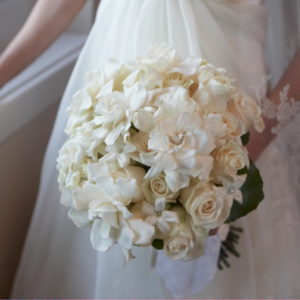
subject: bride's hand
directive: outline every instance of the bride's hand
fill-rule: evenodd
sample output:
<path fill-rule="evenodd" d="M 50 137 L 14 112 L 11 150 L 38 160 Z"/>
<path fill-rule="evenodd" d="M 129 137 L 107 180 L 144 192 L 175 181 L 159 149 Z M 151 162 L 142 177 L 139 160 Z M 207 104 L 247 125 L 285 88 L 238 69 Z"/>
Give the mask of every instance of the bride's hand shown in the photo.
<path fill-rule="evenodd" d="M 285 86 L 289 84 L 290 88 L 288 96 L 296 101 L 300 101 L 300 88 L 298 83 L 300 75 L 300 51 L 299 49 L 293 60 L 279 82 L 275 89 L 267 97 L 278 106 L 281 103 L 280 94 L 283 90 Z M 276 135 L 271 132 L 272 128 L 277 126 L 278 123 L 276 119 L 270 119 L 264 118 L 265 126 L 266 127 L 263 133 L 259 133 L 253 130 L 250 135 L 250 140 L 247 146 L 249 153 L 249 157 L 254 161 L 256 161 L 260 155 L 269 144 L 276 136 Z"/>

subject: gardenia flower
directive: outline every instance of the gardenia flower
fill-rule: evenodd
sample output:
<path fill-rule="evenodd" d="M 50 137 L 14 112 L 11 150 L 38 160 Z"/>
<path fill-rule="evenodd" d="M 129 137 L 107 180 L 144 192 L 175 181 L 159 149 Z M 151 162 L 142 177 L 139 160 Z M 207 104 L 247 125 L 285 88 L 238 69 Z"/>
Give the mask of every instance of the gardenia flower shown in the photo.
<path fill-rule="evenodd" d="M 118 91 L 123 92 L 123 82 L 134 70 L 133 68 L 128 65 L 125 65 L 121 64 L 116 60 L 112 58 L 111 58 L 106 61 L 104 70 L 107 80 L 108 81 L 112 79 L 113 79 L 113 91 Z"/>
<path fill-rule="evenodd" d="M 127 261 L 133 258 L 131 251 L 133 246 L 150 246 L 154 239 L 162 239 L 164 243 L 164 252 L 170 259 L 187 261 L 196 259 L 204 253 L 205 243 L 209 230 L 223 224 L 228 217 L 234 199 L 242 203 L 243 199 L 241 188 L 248 175 L 237 172 L 249 166 L 248 152 L 241 142 L 241 136 L 255 127 L 260 132 L 264 127 L 259 107 L 247 94 L 231 85 L 231 79 L 223 75 L 227 70 L 215 66 L 200 58 L 189 57 L 183 61 L 175 49 L 166 44 L 156 44 L 145 56 L 140 56 L 124 65 L 111 58 L 105 64 L 104 71 L 94 70 L 85 75 L 86 86 L 74 95 L 67 110 L 68 122 L 65 131 L 70 137 L 60 149 L 57 161 L 58 177 L 61 193 L 61 203 L 69 208 L 68 217 L 79 227 L 91 227 L 91 244 L 96 250 L 107 252 L 115 243 L 119 243 Z"/>
<path fill-rule="evenodd" d="M 191 76 L 195 74 L 203 59 L 199 58 L 195 59 L 189 58 L 183 62 L 177 51 L 166 44 L 158 44 L 150 49 L 150 51 L 144 56 L 138 56 L 135 61 L 130 61 L 128 64 L 137 70 L 127 77 L 123 84 L 127 87 L 133 86 L 134 84 L 138 82 L 148 90 L 151 90 L 157 88 L 162 88 L 165 81 L 166 86 L 172 86 L 172 80 L 181 81 L 185 77 Z M 191 79 L 187 79 L 187 84 L 184 88 L 188 88 L 193 82 Z M 170 75 L 175 73 L 179 75 Z"/>
<path fill-rule="evenodd" d="M 262 114 L 261 110 L 254 100 L 248 95 L 243 90 L 237 89 L 236 93 L 232 94 L 230 102 L 229 101 L 227 110 L 230 112 L 245 125 L 246 131 L 247 132 L 251 131 L 254 127 L 259 133 L 263 131 L 265 127 L 261 114 Z"/>
<path fill-rule="evenodd" d="M 183 205 L 187 212 L 187 213 L 191 215 L 193 222 L 196 226 L 201 226 L 207 229 L 212 229 L 216 228 L 225 222 L 229 215 L 233 201 L 232 195 L 228 195 L 227 190 L 223 187 L 217 187 L 210 183 L 202 181 L 199 181 L 198 183 L 182 190 L 180 196 L 180 201 Z"/>
<path fill-rule="evenodd" d="M 211 113 L 217 113 L 226 111 L 227 105 L 230 99 L 230 95 L 235 89 L 230 85 L 231 79 L 224 76 L 214 76 L 214 74 L 208 71 L 203 70 L 199 77 L 199 86 L 197 91 L 193 94 L 192 98 L 205 110 Z"/>
<path fill-rule="evenodd" d="M 179 86 L 183 87 L 187 89 L 193 84 L 193 80 L 192 79 L 187 77 L 180 73 L 176 72 L 174 73 L 170 73 L 164 76 L 164 87 Z"/>
<path fill-rule="evenodd" d="M 162 74 L 164 73 L 171 68 L 174 67 L 178 66 L 179 64 L 182 60 L 177 51 L 176 50 L 165 43 L 161 43 L 151 47 L 148 52 L 145 56 L 138 56 L 135 61 L 130 61 L 131 65 L 135 66 L 136 70 L 139 67 L 137 66 L 145 64 L 156 70 L 160 73 Z"/>
<path fill-rule="evenodd" d="M 151 131 L 148 147 L 157 152 L 154 159 L 152 168 L 149 170 L 145 178 L 149 178 L 154 177 L 164 171 L 166 175 L 166 181 L 170 189 L 175 192 L 182 188 L 187 187 L 190 180 L 190 176 L 198 177 L 207 181 L 210 172 L 212 168 L 213 160 L 209 154 L 215 147 L 210 131 L 209 127 L 201 128 L 201 118 L 198 113 L 184 112 L 176 116 L 168 117 L 161 120 L 154 130 Z M 146 164 L 152 163 L 149 161 L 141 161 Z"/>
<path fill-rule="evenodd" d="M 155 202 L 155 206 L 150 204 L 145 201 L 142 201 L 134 205 L 129 211 L 137 218 L 143 219 L 146 223 L 150 224 L 156 228 L 155 238 L 161 239 L 165 237 L 170 230 L 170 223 L 178 223 L 179 221 L 176 212 L 165 209 L 166 205 L 166 198 L 158 198 Z"/>
<path fill-rule="evenodd" d="M 98 70 L 94 70 L 86 73 L 85 75 L 86 89 L 92 100 L 94 100 L 97 96 L 100 91 L 105 85 L 109 80 L 103 71 Z"/>
<path fill-rule="evenodd" d="M 73 138 L 66 141 L 65 143 L 59 151 L 59 156 L 57 160 L 57 169 L 59 170 L 59 174 L 58 181 L 60 185 L 60 189 L 62 193 L 61 199 L 61 203 L 69 208 L 73 204 L 72 197 L 72 192 L 80 188 L 83 182 L 89 179 L 90 177 L 87 167 L 89 160 L 85 152 L 75 140 L 77 139 Z"/>
<path fill-rule="evenodd" d="M 179 223 L 171 223 L 171 229 L 167 235 L 164 239 L 164 253 L 172 260 L 179 260 L 188 261 L 193 260 L 198 258 L 204 254 L 205 246 L 205 238 L 207 235 L 207 231 L 206 231 L 200 227 L 196 229 L 191 220 L 190 216 L 185 212 L 183 208 L 174 206 L 171 210 L 177 213 L 179 221 Z"/>
<path fill-rule="evenodd" d="M 92 120 L 92 112 L 93 114 L 92 107 L 93 101 L 91 97 L 86 88 L 79 91 L 74 95 L 72 99 L 69 107 L 67 108 L 68 120 L 65 130 L 65 133 L 69 135 L 76 136 L 76 129 L 80 126 L 85 122 L 88 122 Z"/>
<path fill-rule="evenodd" d="M 89 165 L 89 170 L 91 175 L 97 179 L 99 176 L 103 177 L 112 178 L 116 184 L 119 179 L 131 179 L 132 185 L 135 180 L 135 188 L 136 192 L 131 198 L 131 202 L 137 202 L 144 199 L 144 195 L 141 190 L 141 186 L 143 185 L 144 181 L 143 179 L 146 173 L 144 169 L 140 167 L 134 166 L 128 166 L 124 168 L 120 166 L 117 162 L 113 161 L 111 162 L 105 159 L 107 158 L 103 157 L 98 163 L 94 163 Z"/>
<path fill-rule="evenodd" d="M 102 144 L 96 147 L 95 150 L 103 155 L 103 159 L 110 163 L 115 162 L 117 161 L 122 168 L 126 167 L 130 162 L 130 159 L 131 153 L 135 151 L 136 149 L 129 141 L 130 136 L 129 132 L 125 132 L 124 136 L 119 136 L 118 138 L 113 145 L 110 145 Z M 90 151 L 88 149 L 87 153 Z"/>
<path fill-rule="evenodd" d="M 93 220 L 91 235 L 91 241 L 94 249 L 105 252 L 109 250 L 115 243 L 119 243 L 129 258 L 128 251 L 132 248 L 133 240 L 137 240 L 145 241 L 145 238 L 142 240 L 135 236 L 140 230 L 139 226 L 141 221 L 128 224 L 129 219 L 133 218 L 133 214 L 129 211 L 127 207 L 138 193 L 138 188 L 136 179 L 130 178 L 121 178 L 127 176 L 122 172 L 114 172 L 116 178 L 105 176 L 107 172 L 111 173 L 111 170 L 105 167 L 105 163 L 101 163 L 95 167 L 91 171 L 97 182 L 96 185 L 85 183 L 82 189 L 75 191 L 73 194 L 74 207 L 77 212 L 82 212 L 82 219 L 88 219 Z M 153 226 L 143 224 L 144 230 L 148 237 L 147 244 L 150 242 L 154 233 Z M 100 176 L 97 171 L 103 171 L 104 175 L 100 173 Z M 140 171 L 141 168 L 133 167 Z M 140 177 L 139 172 L 135 176 Z M 137 226 L 137 228 L 132 228 L 132 226 Z"/>
<path fill-rule="evenodd" d="M 92 138 L 102 140 L 108 145 L 112 145 L 122 133 L 124 134 L 131 127 L 132 113 L 128 108 L 129 104 L 123 93 L 117 92 L 111 92 L 99 98 L 99 102 L 95 108 L 95 115 L 96 115 L 91 123 L 96 127 L 93 131 Z"/>
<path fill-rule="evenodd" d="M 130 142 L 135 148 L 135 150 L 133 152 L 129 153 L 130 157 L 136 161 L 141 162 L 141 156 L 151 156 L 155 154 L 154 151 L 148 148 L 149 134 L 146 133 L 142 131 L 140 131 L 137 133 L 135 132 L 131 134 L 132 137 Z"/>

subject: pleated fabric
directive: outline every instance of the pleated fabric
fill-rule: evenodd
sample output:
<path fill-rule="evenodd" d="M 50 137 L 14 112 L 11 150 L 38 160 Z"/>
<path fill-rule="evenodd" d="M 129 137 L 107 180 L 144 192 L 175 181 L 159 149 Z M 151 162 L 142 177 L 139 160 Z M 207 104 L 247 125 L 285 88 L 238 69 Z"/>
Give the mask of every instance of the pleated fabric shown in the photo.
<path fill-rule="evenodd" d="M 79 229 L 67 218 L 67 210 L 59 202 L 60 197 L 57 181 L 56 159 L 60 148 L 67 138 L 63 131 L 67 122 L 66 108 L 75 92 L 84 87 L 84 75 L 87 71 L 104 68 L 105 61 L 112 57 L 124 63 L 138 55 L 145 54 L 152 45 L 161 42 L 165 42 L 176 48 L 184 59 L 188 56 L 201 56 L 216 65 L 228 69 L 228 75 L 236 79 L 237 83 L 252 94 L 251 86 L 257 86 L 266 71 L 264 52 L 265 11 L 262 5 L 249 4 L 245 1 L 189 0 L 102 0 L 97 15 L 95 23 L 77 61 L 62 99 L 44 160 L 38 197 L 18 271 L 15 279 L 12 298 L 173 298 L 152 264 L 153 248 L 135 248 L 133 252 L 137 259 L 131 262 L 123 269 L 123 259 L 121 250 L 116 246 L 107 253 L 98 253 L 92 249 L 89 239 L 89 229 Z M 246 229 L 239 248 L 243 255 L 241 259 L 233 261 L 232 268 L 218 273 L 213 281 L 199 294 L 185 296 L 197 298 L 248 298 L 255 297 L 256 293 L 249 233 Z M 247 229 L 247 218 L 240 221 L 243 227 Z"/>

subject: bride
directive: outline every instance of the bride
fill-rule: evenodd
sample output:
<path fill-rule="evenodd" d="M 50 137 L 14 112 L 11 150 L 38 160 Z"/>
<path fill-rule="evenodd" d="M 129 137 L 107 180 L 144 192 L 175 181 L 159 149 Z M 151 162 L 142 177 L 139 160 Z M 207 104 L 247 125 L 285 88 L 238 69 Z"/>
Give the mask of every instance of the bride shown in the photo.
<path fill-rule="evenodd" d="M 159 42 L 165 42 L 177 49 L 183 58 L 191 55 L 204 57 L 215 65 L 225 67 L 229 77 L 235 78 L 237 84 L 260 102 L 264 98 L 259 91 L 261 80 L 271 70 L 273 91 L 269 99 L 279 102 L 279 91 L 290 82 L 290 96 L 300 99 L 299 88 L 294 79 L 299 77 L 300 59 L 297 55 L 279 83 L 278 82 L 298 48 L 299 35 L 295 35 L 296 43 L 289 42 L 287 32 L 299 32 L 291 17 L 297 10 L 297 1 L 267 0 L 263 3 L 259 0 L 102 0 L 98 10 L 96 20 L 71 76 L 62 99 L 52 134 L 44 160 L 38 198 L 12 292 L 12 298 L 173 298 L 171 293 L 155 268 L 155 251 L 150 247 L 146 249 L 134 249 L 135 259 L 122 270 L 123 260 L 121 250 L 116 245 L 107 253 L 96 252 L 90 245 L 88 229 L 79 231 L 67 217 L 67 211 L 59 202 L 60 195 L 57 182 L 56 160 L 59 150 L 66 139 L 63 131 L 67 121 L 66 108 L 75 92 L 84 87 L 84 75 L 88 70 L 104 69 L 104 63 L 110 56 L 123 63 L 145 53 L 153 45 Z M 300 245 L 297 236 L 300 226 L 299 218 L 300 206 L 297 196 L 299 192 L 299 179 L 297 167 L 300 163 L 298 156 L 299 117 L 296 117 L 265 151 L 258 161 L 265 183 L 266 198 L 256 211 L 237 222 L 245 230 L 238 248 L 243 256 L 239 259 L 232 259 L 232 268 L 217 272 L 213 280 L 198 294 L 185 293 L 183 297 L 204 298 L 280 298 L 291 298 L 299 295 L 300 289 L 297 280 L 300 274 L 300 261 L 296 252 Z M 86 0 L 63 0 L 59 1 L 39 0 L 24 27 L 0 57 L 0 88 L 38 56 L 69 24 Z M 253 135 L 249 144 L 250 156 L 256 160 L 274 137 L 271 129 L 277 122 L 266 120 L 267 130 L 260 136 Z M 266 7 L 269 7 L 269 29 L 266 36 L 266 21 L 268 17 Z M 197 279 L 188 273 L 191 283 Z M 284 17 L 289 19 L 288 27 Z M 179 287 L 182 282 L 175 282 Z"/>

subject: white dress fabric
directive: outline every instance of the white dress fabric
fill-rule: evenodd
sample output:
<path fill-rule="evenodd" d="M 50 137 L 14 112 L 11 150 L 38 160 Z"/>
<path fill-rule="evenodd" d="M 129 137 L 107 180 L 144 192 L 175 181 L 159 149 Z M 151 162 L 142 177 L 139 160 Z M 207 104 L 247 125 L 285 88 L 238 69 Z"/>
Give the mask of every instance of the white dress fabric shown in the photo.
<path fill-rule="evenodd" d="M 248 215 L 249 227 L 253 258 L 255 262 L 254 275 L 256 279 L 256 295 L 262 298 L 299 298 L 300 292 L 300 259 L 299 255 L 300 243 L 299 235 L 300 231 L 300 124 L 300 113 L 290 123 L 267 148 L 260 157 L 257 164 L 263 178 L 265 198 L 256 211 Z M 266 55 L 271 78 L 270 77 L 271 88 L 275 87 L 294 57 L 300 46 L 300 0 L 264 0 L 270 15 L 268 22 L 266 45 Z"/>
<path fill-rule="evenodd" d="M 145 54 L 150 47 L 159 42 L 165 42 L 176 48 L 184 59 L 187 55 L 201 56 L 207 59 L 215 65 L 226 68 L 229 76 L 236 79 L 236 83 L 253 95 L 254 91 L 249 87 L 258 86 L 261 79 L 267 72 L 264 52 L 265 30 L 267 16 L 264 6 L 258 1 L 251 0 L 102 0 L 95 23 L 73 71 L 63 97 L 44 160 L 39 193 L 34 213 L 14 285 L 11 298 L 172 298 L 173 296 L 154 266 L 155 250 L 151 248 L 135 248 L 132 253 L 137 257 L 123 269 L 123 254 L 116 245 L 107 254 L 94 251 L 89 240 L 89 229 L 78 229 L 67 216 L 67 210 L 59 203 L 60 195 L 57 182 L 56 158 L 59 150 L 66 139 L 63 130 L 67 122 L 66 108 L 75 92 L 84 87 L 84 75 L 87 71 L 104 68 L 105 61 L 112 57 L 123 63 L 141 54 Z M 218 271 L 214 279 L 198 295 L 196 288 L 185 288 L 185 298 L 252 298 L 268 296 L 267 291 L 259 281 L 258 261 L 260 265 L 259 251 L 253 248 L 253 243 L 261 244 L 261 238 L 250 231 L 247 218 L 243 218 L 238 223 L 245 231 L 238 247 L 242 255 L 241 259 L 231 259 L 232 268 L 222 271 Z M 191 280 L 194 286 L 197 279 L 195 275 Z M 294 245 L 290 245 L 290 252 L 295 250 Z M 159 254 L 158 266 L 163 259 Z M 271 265 L 276 271 L 280 266 Z M 161 274 L 168 270 L 161 268 Z M 197 274 L 196 270 L 189 275 Z M 255 230 L 265 230 L 263 227 Z"/>

